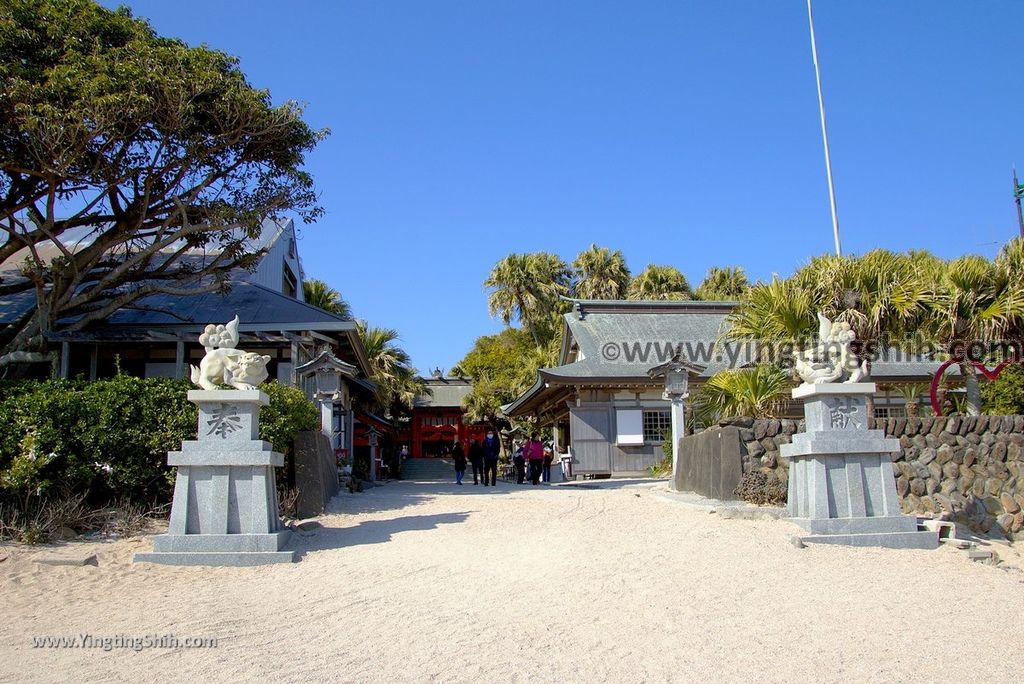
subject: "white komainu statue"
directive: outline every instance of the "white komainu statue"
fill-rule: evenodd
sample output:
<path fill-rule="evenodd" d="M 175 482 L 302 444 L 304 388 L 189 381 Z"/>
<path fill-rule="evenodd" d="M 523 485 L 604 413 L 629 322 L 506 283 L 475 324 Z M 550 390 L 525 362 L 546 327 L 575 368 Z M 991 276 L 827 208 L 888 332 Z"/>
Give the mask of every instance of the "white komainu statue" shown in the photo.
<path fill-rule="evenodd" d="M 856 339 L 856 335 L 848 323 L 842 322 L 833 323 L 820 312 L 817 315 L 819 322 L 819 341 L 812 348 L 798 353 L 795 360 L 795 370 L 805 384 L 817 384 L 837 382 L 854 383 L 868 380 L 868 360 L 863 360 L 859 362 L 850 350 L 851 343 Z"/>
<path fill-rule="evenodd" d="M 267 379 L 268 375 L 266 365 L 271 357 L 241 350 L 235 348 L 239 340 L 238 331 L 239 319 L 237 315 L 232 321 L 225 325 L 207 325 L 199 339 L 206 352 L 198 367 L 191 365 L 191 381 L 205 390 L 215 390 L 225 385 L 241 390 L 251 390 Z"/>

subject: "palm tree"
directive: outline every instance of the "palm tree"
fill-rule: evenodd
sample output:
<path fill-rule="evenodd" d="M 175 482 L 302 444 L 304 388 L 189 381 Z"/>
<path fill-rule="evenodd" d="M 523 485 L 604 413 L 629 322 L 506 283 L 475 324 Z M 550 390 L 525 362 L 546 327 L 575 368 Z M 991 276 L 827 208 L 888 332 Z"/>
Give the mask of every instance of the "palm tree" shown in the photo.
<path fill-rule="evenodd" d="M 921 396 L 929 391 L 929 386 L 923 383 L 909 383 L 898 385 L 896 388 L 905 401 L 905 409 L 907 417 L 914 418 L 918 417 L 920 409 L 920 405 L 919 401 Z"/>
<path fill-rule="evenodd" d="M 484 282 L 484 286 L 491 290 L 488 301 L 491 316 L 499 315 L 506 325 L 510 325 L 513 319 L 517 320 L 530 332 L 538 346 L 544 343 L 544 334 L 550 327 L 553 316 L 562 306 L 560 298 L 569 292 L 569 270 L 559 257 L 543 252 L 531 254 L 511 254 L 499 261 Z"/>
<path fill-rule="evenodd" d="M 759 283 L 752 287 L 746 295 L 741 298 L 740 303 L 727 317 L 728 329 L 725 335 L 731 339 L 748 339 L 768 342 L 791 343 L 808 338 L 815 329 L 815 302 L 811 292 L 793 279 L 784 279 L 774 276 L 770 283 Z"/>
<path fill-rule="evenodd" d="M 974 343 L 986 344 L 998 340 L 1004 330 L 1012 325 L 1016 317 L 1013 311 L 1014 303 L 1019 297 L 1009 279 L 1007 269 L 982 257 L 969 255 L 947 262 L 939 275 L 936 292 L 928 301 L 930 311 L 926 323 L 926 329 L 945 351 L 956 359 L 966 388 L 966 410 L 969 415 L 979 415 L 981 410 L 980 388 L 976 369 L 967 356 L 967 345 Z"/>
<path fill-rule="evenodd" d="M 627 292 L 627 298 L 631 300 L 686 300 L 693 299 L 693 294 L 685 275 L 673 266 L 661 266 L 649 263 L 646 268 L 630 282 Z"/>
<path fill-rule="evenodd" d="M 352 319 L 352 314 L 350 306 L 342 297 L 338 291 L 328 286 L 327 282 L 317 279 L 311 279 L 303 281 L 303 294 L 305 303 L 318 307 L 345 319 Z"/>
<path fill-rule="evenodd" d="M 621 251 L 617 250 L 613 252 L 609 249 L 592 244 L 590 248 L 580 253 L 572 264 L 575 277 L 574 296 L 581 299 L 625 299 L 630 282 L 631 275 Z"/>
<path fill-rule="evenodd" d="M 571 309 L 571 304 L 565 300 L 571 288 L 572 280 L 572 271 L 559 256 L 545 252 L 535 252 L 530 255 L 530 266 L 541 293 L 541 297 L 545 304 L 544 309 L 539 312 L 533 326 L 537 333 L 535 340 L 539 347 L 550 347 L 555 339 L 559 345 L 562 326 L 562 316 Z"/>
<path fill-rule="evenodd" d="M 398 333 L 394 329 L 368 326 L 365 321 L 356 321 L 358 333 L 365 349 L 371 372 L 371 378 L 380 391 L 382 407 L 389 408 L 394 402 L 410 408 L 416 395 L 427 393 L 424 381 L 419 378 L 408 354 L 395 343 L 398 339 Z"/>
<path fill-rule="evenodd" d="M 929 253 L 897 254 L 878 248 L 860 257 L 838 257 L 832 255 L 817 257 L 792 277 L 810 292 L 817 308 L 831 319 L 849 323 L 861 343 L 870 344 L 886 343 L 885 337 L 900 344 L 908 334 L 916 331 L 927 312 L 927 303 L 932 291 L 931 275 L 936 261 Z"/>
<path fill-rule="evenodd" d="M 990 319 L 989 325 L 993 333 L 1001 334 L 1003 338 L 1019 340 L 1024 332 L 1024 239 L 1016 238 L 1006 244 L 1000 251 L 995 260 L 996 269 L 1000 279 L 1001 290 L 996 298 L 994 310 L 989 313 Z"/>
<path fill-rule="evenodd" d="M 695 298 L 707 301 L 732 301 L 740 299 L 751 287 L 748 279 L 742 267 L 728 267 L 711 267 L 695 292 Z"/>
<path fill-rule="evenodd" d="M 751 368 L 720 371 L 710 378 L 699 390 L 695 399 L 696 409 L 699 413 L 709 414 L 719 417 L 746 416 L 757 418 L 773 416 L 779 412 L 786 394 L 792 385 L 789 373 L 774 365 L 760 364 Z"/>
<path fill-rule="evenodd" d="M 728 317 L 735 327 L 728 334 L 732 338 L 757 339 L 791 344 L 798 350 L 805 347 L 816 327 L 814 316 L 819 310 L 832 320 L 848 322 L 860 343 L 853 351 L 870 370 L 872 353 L 877 347 L 895 344 L 914 350 L 908 336 L 918 330 L 928 315 L 927 303 L 933 289 L 932 282 L 936 259 L 925 252 L 894 254 L 885 250 L 875 250 L 860 257 L 826 255 L 816 257 L 787 280 L 773 278 L 772 283 L 755 285 L 740 301 L 740 306 Z M 868 415 L 873 414 L 873 403 L 869 397 Z"/>

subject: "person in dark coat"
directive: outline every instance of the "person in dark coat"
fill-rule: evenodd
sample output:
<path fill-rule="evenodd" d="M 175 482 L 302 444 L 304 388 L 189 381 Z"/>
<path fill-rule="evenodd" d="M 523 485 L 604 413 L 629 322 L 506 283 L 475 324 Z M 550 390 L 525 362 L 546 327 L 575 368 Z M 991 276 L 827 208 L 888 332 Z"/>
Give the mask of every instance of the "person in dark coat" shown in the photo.
<path fill-rule="evenodd" d="M 496 486 L 497 474 L 497 466 L 500 453 L 500 444 L 498 439 L 494 432 L 489 430 L 482 444 L 482 449 L 484 465 L 484 485 L 487 486 L 489 478 L 491 486 Z"/>
<path fill-rule="evenodd" d="M 456 440 L 453 446 L 451 453 L 453 458 L 456 475 L 456 484 L 461 486 L 466 467 L 467 462 L 461 443 Z"/>
<path fill-rule="evenodd" d="M 472 439 L 470 444 L 469 451 L 469 459 L 472 469 L 474 481 L 474 485 L 479 484 L 478 479 L 483 481 L 484 465 L 483 452 L 480 444 L 476 439 Z"/>
<path fill-rule="evenodd" d="M 524 446 L 520 445 L 514 452 L 513 460 L 513 464 L 516 475 L 516 484 L 524 484 L 525 476 L 525 469 Z"/>

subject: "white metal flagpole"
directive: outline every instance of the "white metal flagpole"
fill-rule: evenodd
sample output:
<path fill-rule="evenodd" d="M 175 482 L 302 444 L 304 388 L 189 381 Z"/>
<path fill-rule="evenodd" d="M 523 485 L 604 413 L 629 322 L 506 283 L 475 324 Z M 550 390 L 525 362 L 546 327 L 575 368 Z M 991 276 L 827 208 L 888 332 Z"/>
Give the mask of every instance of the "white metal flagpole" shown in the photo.
<path fill-rule="evenodd" d="M 813 62 L 815 71 L 822 132 L 828 185 L 830 199 L 835 248 L 837 256 L 841 256 L 841 247 L 836 199 L 833 180 L 823 97 L 820 73 L 816 45 L 812 12 L 811 0 L 807 0 L 807 5 Z"/>

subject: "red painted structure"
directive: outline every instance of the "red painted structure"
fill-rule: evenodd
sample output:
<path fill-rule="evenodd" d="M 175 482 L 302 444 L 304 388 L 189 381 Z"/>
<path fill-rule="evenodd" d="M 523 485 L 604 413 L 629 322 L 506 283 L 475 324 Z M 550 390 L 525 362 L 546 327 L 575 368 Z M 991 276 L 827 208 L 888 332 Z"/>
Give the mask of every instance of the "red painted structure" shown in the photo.
<path fill-rule="evenodd" d="M 409 455 L 414 458 L 438 457 L 450 449 L 457 438 L 466 449 L 472 439 L 482 440 L 488 429 L 487 425 L 465 423 L 462 401 L 472 389 L 468 379 L 438 377 L 423 379 L 431 394 L 416 397 L 409 426 L 399 437 L 399 443 L 409 445 Z"/>
<path fill-rule="evenodd" d="M 369 432 L 371 428 L 377 433 L 377 456 L 376 473 L 384 472 L 393 473 L 398 466 L 395 460 L 398 451 L 395 446 L 396 432 L 394 425 L 390 422 L 376 415 L 364 412 L 359 412 L 354 430 L 353 441 L 354 459 L 359 459 L 364 467 L 368 468 L 371 451 L 370 447 Z M 387 465 L 390 470 L 382 471 L 383 465 Z"/>
<path fill-rule="evenodd" d="M 938 399 L 938 389 L 942 375 L 953 364 L 959 362 L 955 357 L 946 361 L 938 368 L 933 377 L 930 387 L 930 399 L 933 410 L 936 416 L 943 416 L 942 408 Z M 994 369 L 990 370 L 983 364 L 975 361 L 969 362 L 982 373 L 987 379 L 991 381 L 996 379 L 1004 369 L 1012 363 L 1011 361 L 1005 361 L 998 364 Z"/>
<path fill-rule="evenodd" d="M 439 457 L 452 446 L 456 438 L 466 447 L 472 439 L 482 440 L 488 428 L 483 425 L 466 425 L 463 420 L 464 411 L 460 408 L 418 408 L 413 411 L 410 429 L 410 455 L 415 458 L 430 457 Z"/>

